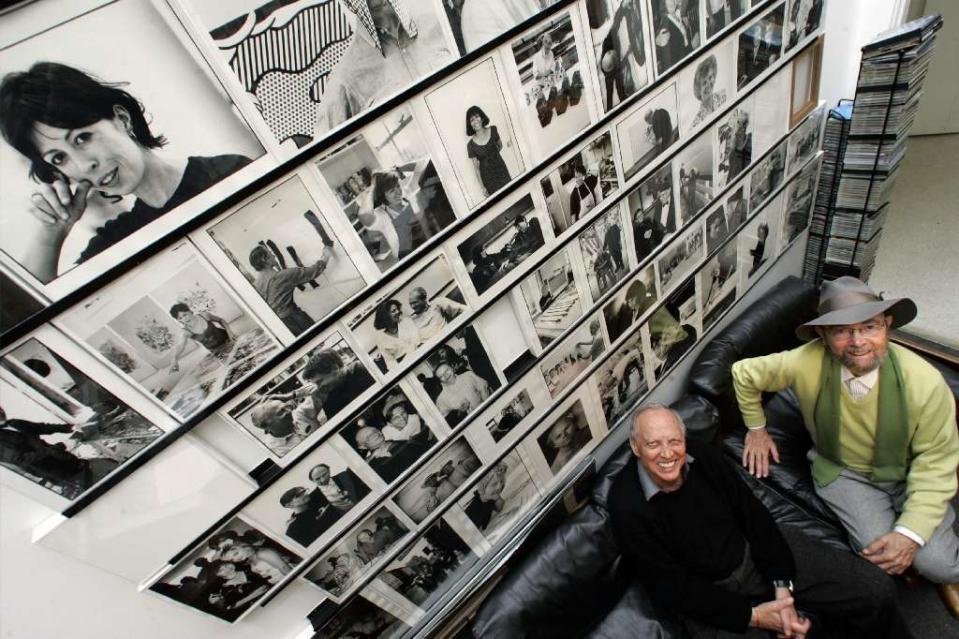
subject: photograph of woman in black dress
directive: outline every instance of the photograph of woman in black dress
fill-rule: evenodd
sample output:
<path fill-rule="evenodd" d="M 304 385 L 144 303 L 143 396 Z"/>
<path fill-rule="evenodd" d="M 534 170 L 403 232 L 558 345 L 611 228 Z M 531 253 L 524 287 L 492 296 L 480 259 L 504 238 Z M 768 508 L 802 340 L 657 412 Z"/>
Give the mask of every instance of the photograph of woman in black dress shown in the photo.
<path fill-rule="evenodd" d="M 485 196 L 494 193 L 507 184 L 511 178 L 508 168 L 500 153 L 503 145 L 496 126 L 490 124 L 490 119 L 480 107 L 473 105 L 466 111 L 466 133 L 469 139 L 467 143 L 467 155 L 472 161 Z"/>

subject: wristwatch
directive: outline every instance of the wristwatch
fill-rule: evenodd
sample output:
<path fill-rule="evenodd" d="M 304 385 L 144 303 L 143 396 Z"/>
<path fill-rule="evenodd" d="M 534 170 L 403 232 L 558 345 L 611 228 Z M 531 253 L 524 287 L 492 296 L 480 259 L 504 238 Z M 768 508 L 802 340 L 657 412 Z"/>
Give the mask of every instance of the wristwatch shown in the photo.
<path fill-rule="evenodd" d="M 773 585 L 776 589 L 780 588 L 784 588 L 788 589 L 791 594 L 794 589 L 793 582 L 790 580 L 782 580 L 778 579 L 773 581 Z"/>

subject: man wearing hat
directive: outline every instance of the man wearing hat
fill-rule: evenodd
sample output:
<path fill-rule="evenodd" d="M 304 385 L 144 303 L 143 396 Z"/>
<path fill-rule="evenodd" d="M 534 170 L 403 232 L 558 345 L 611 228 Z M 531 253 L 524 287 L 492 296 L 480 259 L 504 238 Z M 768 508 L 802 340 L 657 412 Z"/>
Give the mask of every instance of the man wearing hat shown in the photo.
<path fill-rule="evenodd" d="M 959 451 L 954 398 L 941 374 L 922 358 L 902 346 L 889 343 L 889 330 L 912 321 L 917 312 L 914 302 L 905 298 L 884 300 L 857 278 L 845 276 L 822 284 L 817 318 L 797 328 L 798 337 L 811 341 L 793 350 L 739 361 L 732 366 L 734 389 L 748 431 L 742 463 L 757 477 L 768 476 L 769 456 L 779 462 L 778 448 L 766 430 L 760 394 L 791 388 L 796 394 L 805 423 L 815 444 L 810 456 L 816 493 L 830 506 L 845 526 L 854 550 L 890 574 L 901 574 L 912 565 L 919 574 L 941 585 L 940 592 L 953 615 L 959 616 L 959 539 L 953 531 L 955 513 L 948 502 L 956 494 Z"/>

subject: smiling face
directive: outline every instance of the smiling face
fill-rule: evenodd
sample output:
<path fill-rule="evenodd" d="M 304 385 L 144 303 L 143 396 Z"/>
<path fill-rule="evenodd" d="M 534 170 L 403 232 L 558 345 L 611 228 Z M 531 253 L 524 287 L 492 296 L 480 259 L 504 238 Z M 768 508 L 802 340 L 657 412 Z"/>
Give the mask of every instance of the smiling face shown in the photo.
<path fill-rule="evenodd" d="M 574 438 L 576 431 L 576 426 L 571 420 L 565 419 L 554 425 L 550 431 L 548 440 L 552 447 L 558 450 L 569 447 Z"/>
<path fill-rule="evenodd" d="M 686 461 L 686 449 L 685 434 L 675 415 L 666 408 L 643 411 L 637 417 L 630 440 L 630 446 L 643 467 L 656 484 L 666 492 L 670 492 L 680 488 L 683 482 L 683 471 Z"/>
<path fill-rule="evenodd" d="M 388 205 L 395 206 L 401 204 L 403 199 L 403 193 L 401 187 L 398 185 L 385 191 L 384 196 Z"/>
<path fill-rule="evenodd" d="M 280 581 L 283 577 L 285 573 L 273 565 L 262 559 L 258 559 L 252 563 L 251 568 L 252 572 L 264 578 L 271 583 L 274 584 Z"/>
<path fill-rule="evenodd" d="M 483 119 L 479 114 L 475 114 L 470 117 L 469 121 L 472 128 L 474 132 L 480 131 L 483 127 Z"/>
<path fill-rule="evenodd" d="M 34 142 L 44 160 L 74 182 L 90 181 L 94 188 L 109 195 L 124 196 L 135 192 L 143 180 L 146 169 L 144 148 L 132 138 L 129 132 L 129 114 L 120 107 L 115 107 L 115 115 L 111 120 L 104 119 L 87 126 L 69 130 L 37 122 L 34 126 Z"/>
<path fill-rule="evenodd" d="M 451 366 L 443 364 L 436 368 L 435 373 L 436 377 L 444 384 L 452 384 L 455 380 L 455 374 Z"/>
<path fill-rule="evenodd" d="M 888 352 L 888 335 L 893 317 L 880 314 L 865 322 L 841 326 L 828 326 L 819 330 L 824 342 L 836 358 L 854 375 L 861 376 L 879 367 Z"/>
<path fill-rule="evenodd" d="M 226 561 L 237 563 L 244 562 L 251 558 L 253 554 L 253 550 L 250 546 L 242 544 L 235 544 L 224 551 L 223 552 L 221 558 Z"/>
<path fill-rule="evenodd" d="M 701 95 L 705 97 L 711 96 L 714 88 L 717 72 L 717 67 L 714 65 L 709 65 L 703 72 L 701 78 Z"/>
<path fill-rule="evenodd" d="M 402 308 L 399 303 L 395 303 L 390 306 L 389 310 L 389 314 L 390 318 L 395 322 L 393 323 L 398 323 L 402 317 Z"/>

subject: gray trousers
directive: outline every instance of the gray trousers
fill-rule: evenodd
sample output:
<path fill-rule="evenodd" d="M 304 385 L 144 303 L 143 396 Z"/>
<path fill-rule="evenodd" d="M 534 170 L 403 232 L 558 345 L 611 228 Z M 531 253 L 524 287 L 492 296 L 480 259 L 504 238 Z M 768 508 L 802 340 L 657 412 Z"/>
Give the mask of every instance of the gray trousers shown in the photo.
<path fill-rule="evenodd" d="M 835 481 L 824 487 L 815 486 L 816 493 L 826 502 L 841 521 L 848 534 L 854 550 L 858 552 L 880 536 L 891 531 L 907 497 L 905 482 L 874 482 L 867 476 L 844 468 Z M 959 583 L 959 540 L 954 529 L 955 515 L 953 508 L 949 505 L 945 518 L 915 556 L 913 566 L 919 574 L 936 583 Z"/>

